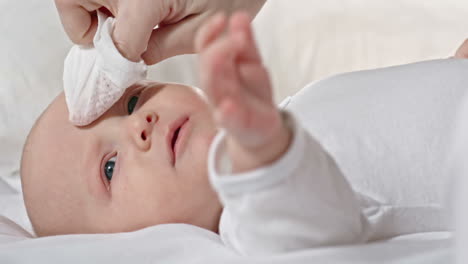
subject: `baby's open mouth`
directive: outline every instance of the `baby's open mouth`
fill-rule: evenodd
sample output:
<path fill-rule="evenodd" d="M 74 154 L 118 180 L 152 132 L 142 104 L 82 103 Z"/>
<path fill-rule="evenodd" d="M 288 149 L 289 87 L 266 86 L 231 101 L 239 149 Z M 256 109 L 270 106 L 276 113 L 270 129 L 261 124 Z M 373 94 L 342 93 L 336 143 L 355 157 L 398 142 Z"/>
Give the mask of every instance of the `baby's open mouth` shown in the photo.
<path fill-rule="evenodd" d="M 167 137 L 168 147 L 170 151 L 170 155 L 172 164 L 174 165 L 175 163 L 177 152 L 177 145 L 176 145 L 179 139 L 179 134 L 183 127 L 189 119 L 188 116 L 183 116 L 177 119 L 170 125 Z"/>
<path fill-rule="evenodd" d="M 174 147 L 178 137 L 181 127 L 180 127 L 176 129 L 172 139 L 171 146 L 172 150 L 174 151 Z"/>

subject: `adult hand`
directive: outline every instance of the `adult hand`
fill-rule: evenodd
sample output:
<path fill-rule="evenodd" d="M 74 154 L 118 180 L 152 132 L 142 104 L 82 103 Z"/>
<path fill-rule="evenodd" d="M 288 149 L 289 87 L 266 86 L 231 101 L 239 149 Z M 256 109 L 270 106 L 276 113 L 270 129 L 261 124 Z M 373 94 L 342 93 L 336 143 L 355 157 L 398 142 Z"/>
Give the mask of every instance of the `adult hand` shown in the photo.
<path fill-rule="evenodd" d="M 457 58 L 468 59 L 468 40 L 467 38 L 458 49 L 455 54 L 454 58 Z"/>
<path fill-rule="evenodd" d="M 113 36 L 116 46 L 127 59 L 134 61 L 144 60 L 147 64 L 151 65 L 173 56 L 182 54 L 195 53 L 194 38 L 198 29 L 206 19 L 219 11 L 229 15 L 239 10 L 244 10 L 254 17 L 264 4 L 265 0 L 55 0 L 65 31 L 74 43 L 84 45 L 92 43 L 97 27 L 97 21 L 96 10 L 100 9 L 111 14 L 116 18 Z"/>

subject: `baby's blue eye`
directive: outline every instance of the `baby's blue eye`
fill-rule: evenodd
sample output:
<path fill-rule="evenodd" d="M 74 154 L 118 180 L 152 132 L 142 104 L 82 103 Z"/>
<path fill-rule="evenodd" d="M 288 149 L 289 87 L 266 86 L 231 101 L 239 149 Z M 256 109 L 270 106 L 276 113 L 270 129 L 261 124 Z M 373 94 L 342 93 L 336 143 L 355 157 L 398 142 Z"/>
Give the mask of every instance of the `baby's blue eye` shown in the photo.
<path fill-rule="evenodd" d="M 129 115 L 132 114 L 139 99 L 139 97 L 137 96 L 132 96 L 129 101 L 127 105 L 128 109 L 127 107 L 128 113 Z"/>
<path fill-rule="evenodd" d="M 105 163 L 104 169 L 104 173 L 107 179 L 110 181 L 112 180 L 113 172 L 114 170 L 116 157 L 114 157 L 110 159 Z"/>

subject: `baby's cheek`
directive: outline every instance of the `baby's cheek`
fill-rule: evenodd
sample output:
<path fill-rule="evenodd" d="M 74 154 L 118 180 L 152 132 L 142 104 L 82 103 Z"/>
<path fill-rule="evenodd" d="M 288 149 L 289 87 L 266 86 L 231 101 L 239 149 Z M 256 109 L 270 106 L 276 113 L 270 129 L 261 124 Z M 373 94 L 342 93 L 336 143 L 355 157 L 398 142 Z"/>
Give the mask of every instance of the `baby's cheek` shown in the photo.
<path fill-rule="evenodd" d="M 208 153 L 212 142 L 218 131 L 214 126 L 211 130 L 208 129 L 200 131 L 199 135 L 196 139 L 194 153 L 195 154 L 200 156 L 199 159 L 202 158 L 206 161 L 208 160 Z"/>

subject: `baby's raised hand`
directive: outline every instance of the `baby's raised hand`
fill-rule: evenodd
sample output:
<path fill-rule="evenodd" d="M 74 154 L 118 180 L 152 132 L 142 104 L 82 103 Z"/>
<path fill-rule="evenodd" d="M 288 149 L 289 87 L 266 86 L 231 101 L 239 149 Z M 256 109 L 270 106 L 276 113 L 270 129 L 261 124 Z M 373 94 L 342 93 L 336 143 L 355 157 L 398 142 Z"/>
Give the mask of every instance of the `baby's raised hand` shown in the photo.
<path fill-rule="evenodd" d="M 244 171 L 268 164 L 281 156 L 289 145 L 291 134 L 284 124 L 282 117 L 273 100 L 271 84 L 268 73 L 262 63 L 261 58 L 256 46 L 250 24 L 251 18 L 246 13 L 236 13 L 228 20 L 225 15 L 219 14 L 210 19 L 199 31 L 196 38 L 196 47 L 200 55 L 200 81 L 213 108 L 213 114 L 218 125 L 226 130 L 228 152 L 232 162 L 234 172 Z"/>

